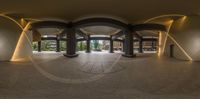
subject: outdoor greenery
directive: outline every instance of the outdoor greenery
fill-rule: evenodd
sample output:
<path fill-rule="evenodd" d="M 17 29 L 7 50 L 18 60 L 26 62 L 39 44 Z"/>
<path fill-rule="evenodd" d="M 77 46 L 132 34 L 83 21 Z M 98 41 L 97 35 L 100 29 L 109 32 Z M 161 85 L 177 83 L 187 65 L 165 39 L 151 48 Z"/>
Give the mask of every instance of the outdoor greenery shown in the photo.
<path fill-rule="evenodd" d="M 66 49 L 66 41 L 60 41 L 60 51 L 65 51 Z"/>
<path fill-rule="evenodd" d="M 56 41 L 52 40 L 43 40 L 41 43 L 41 50 L 44 51 L 56 51 Z M 102 43 L 101 44 L 99 40 L 92 40 L 90 46 L 91 50 L 99 51 L 103 50 L 103 46 L 104 46 Z M 86 50 L 86 42 L 84 41 L 80 42 L 78 42 L 76 48 L 77 51 L 82 51 Z M 65 51 L 66 49 L 66 42 L 64 41 L 60 41 L 60 51 Z M 32 48 L 33 46 L 33 51 L 38 51 L 38 42 L 33 42 Z"/>
<path fill-rule="evenodd" d="M 45 40 L 40 43 L 42 44 L 41 49 L 43 51 L 56 51 L 56 41 L 52 40 Z"/>
<path fill-rule="evenodd" d="M 87 42 L 78 42 L 76 48 L 77 51 L 82 51 L 86 50 L 86 46 L 87 48 L 86 43 Z"/>
<path fill-rule="evenodd" d="M 33 50 L 34 51 L 38 51 L 38 42 L 33 42 L 32 46 Z"/>
<path fill-rule="evenodd" d="M 93 40 L 93 45 L 92 43 L 93 47 L 91 48 L 95 48 L 93 50 L 97 51 L 101 51 L 101 48 L 100 48 L 102 44 L 99 43 L 99 40 Z"/>

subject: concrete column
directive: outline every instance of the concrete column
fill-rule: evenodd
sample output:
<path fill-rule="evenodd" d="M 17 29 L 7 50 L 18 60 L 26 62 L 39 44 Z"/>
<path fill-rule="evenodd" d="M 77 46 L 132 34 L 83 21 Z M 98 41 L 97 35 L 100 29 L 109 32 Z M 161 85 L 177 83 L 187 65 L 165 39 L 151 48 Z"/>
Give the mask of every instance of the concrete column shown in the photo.
<path fill-rule="evenodd" d="M 66 54 L 63 55 L 70 58 L 76 57 L 79 55 L 77 54 L 76 53 L 76 38 L 75 29 L 72 27 L 68 28 L 68 29 L 66 33 L 66 37 L 67 35 L 66 39 L 67 37 L 66 41 L 67 51 L 66 49 Z"/>
<path fill-rule="evenodd" d="M 110 53 L 114 53 L 113 48 L 113 40 L 111 35 L 110 37 L 110 46 L 109 51 Z"/>
<path fill-rule="evenodd" d="M 143 53 L 143 41 L 142 38 L 139 42 L 139 53 Z"/>
<path fill-rule="evenodd" d="M 122 42 L 119 42 L 120 47 L 120 51 L 122 51 Z"/>
<path fill-rule="evenodd" d="M 122 47 L 122 52 L 125 52 L 126 47 L 124 46 L 126 46 L 125 41 L 125 40 L 121 43 L 124 43 L 122 45 L 123 49 Z"/>
<path fill-rule="evenodd" d="M 155 43 L 155 48 L 156 52 L 158 50 L 157 47 L 158 49 L 157 45 L 158 47 L 157 42 L 159 41 L 155 41 L 154 45 Z"/>
<path fill-rule="evenodd" d="M 91 52 L 90 45 L 90 35 L 87 35 L 86 42 L 86 53 L 90 53 Z"/>
<path fill-rule="evenodd" d="M 56 52 L 60 52 L 60 39 L 58 35 L 57 34 L 56 45 Z"/>
<path fill-rule="evenodd" d="M 38 52 L 41 52 L 41 41 L 38 41 Z"/>
<path fill-rule="evenodd" d="M 134 53 L 133 49 L 134 45 L 133 47 L 134 42 L 133 41 L 133 33 L 131 32 L 126 32 L 125 37 L 125 51 L 123 55 L 122 56 L 131 58 L 135 56 Z"/>
<path fill-rule="evenodd" d="M 151 44 L 152 50 L 153 52 L 154 46 L 154 42 L 153 40 Z"/>

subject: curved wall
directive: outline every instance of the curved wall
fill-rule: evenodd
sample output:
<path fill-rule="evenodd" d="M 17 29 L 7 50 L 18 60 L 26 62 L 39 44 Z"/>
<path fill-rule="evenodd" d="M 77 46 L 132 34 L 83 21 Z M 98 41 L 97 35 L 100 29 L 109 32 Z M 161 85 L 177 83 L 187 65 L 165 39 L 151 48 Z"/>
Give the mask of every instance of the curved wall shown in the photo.
<path fill-rule="evenodd" d="M 31 55 L 32 51 L 31 45 L 27 43 L 28 39 L 29 37 L 30 40 L 31 36 L 31 33 L 27 36 L 28 38 L 22 37 L 21 36 L 23 30 L 22 29 L 22 28 L 13 21 L 8 18 L 1 16 L 0 17 L 0 61 L 8 61 L 12 60 L 12 61 L 16 60 L 20 58 L 25 58 Z M 20 47 L 16 50 L 17 45 L 21 45 L 24 47 Z M 20 37 L 21 37 L 21 44 L 18 44 Z M 14 60 L 13 58 L 14 52 L 15 54 Z"/>
<path fill-rule="evenodd" d="M 184 17 L 177 20 L 173 22 L 172 26 L 170 30 L 169 35 L 167 39 L 165 48 L 164 53 L 164 55 L 170 56 L 170 45 L 172 44 L 174 45 L 173 52 L 174 52 L 173 56 L 178 59 L 183 60 L 189 60 L 196 61 L 200 61 L 200 17 L 196 16 L 187 16 L 189 17 Z M 165 36 L 167 35 L 165 34 L 164 34 Z"/>

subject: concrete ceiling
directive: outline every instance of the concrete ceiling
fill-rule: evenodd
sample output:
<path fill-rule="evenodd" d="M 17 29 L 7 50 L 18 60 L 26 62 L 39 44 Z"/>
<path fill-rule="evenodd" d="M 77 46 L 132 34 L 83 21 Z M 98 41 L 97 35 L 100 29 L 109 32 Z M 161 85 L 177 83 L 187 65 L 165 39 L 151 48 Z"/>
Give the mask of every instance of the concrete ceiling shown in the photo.
<path fill-rule="evenodd" d="M 198 0 L 1 0 L 0 7 L 0 12 L 3 13 L 9 13 L 17 15 L 15 16 L 20 16 L 34 18 L 51 18 L 68 20 L 75 20 L 86 16 L 95 15 L 100 15 L 113 16 L 128 21 L 129 23 L 133 23 L 153 17 L 165 14 L 182 14 L 186 15 L 190 14 L 199 14 L 200 12 L 200 5 L 199 7 L 200 1 Z"/>
<path fill-rule="evenodd" d="M 117 33 L 121 30 L 116 28 L 105 26 L 91 26 L 89 27 L 81 28 L 81 31 L 87 34 L 98 35 L 109 35 Z"/>
<path fill-rule="evenodd" d="M 40 34 L 43 35 L 56 35 L 61 33 L 64 29 L 52 28 L 41 28 L 37 29 Z"/>
<path fill-rule="evenodd" d="M 121 21 L 129 23 L 142 23 L 150 18 L 162 15 L 172 14 L 193 15 L 199 15 L 200 13 L 200 5 L 199 7 L 200 1 L 198 0 L 11 0 L 1 0 L 0 7 L 0 13 L 11 15 L 17 17 L 31 18 L 38 19 L 52 19 L 68 21 L 74 21 L 79 20 L 85 18 L 97 16 L 102 17 L 109 17 L 120 20 Z M 120 30 L 111 27 L 99 26 L 95 26 L 93 27 L 87 27 L 82 29 L 88 34 L 105 35 L 113 34 Z M 56 34 L 60 32 L 55 29 L 45 28 L 47 29 L 39 29 L 40 33 L 45 34 Z M 155 35 L 149 32 L 143 31 L 139 33 L 141 34 L 139 35 Z"/>
<path fill-rule="evenodd" d="M 137 33 L 141 36 L 146 37 L 147 36 L 158 37 L 158 31 L 145 30 L 143 31 L 138 31 Z"/>

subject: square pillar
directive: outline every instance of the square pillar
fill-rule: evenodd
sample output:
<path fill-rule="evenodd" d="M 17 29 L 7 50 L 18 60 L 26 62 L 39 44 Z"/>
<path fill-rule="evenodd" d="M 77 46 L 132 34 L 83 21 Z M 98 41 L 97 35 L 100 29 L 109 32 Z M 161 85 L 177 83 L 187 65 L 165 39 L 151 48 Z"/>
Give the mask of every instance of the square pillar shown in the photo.
<path fill-rule="evenodd" d="M 38 41 L 38 52 L 41 52 L 41 41 Z"/>
<path fill-rule="evenodd" d="M 143 40 L 141 40 L 143 39 L 139 40 L 139 53 L 143 53 Z"/>
<path fill-rule="evenodd" d="M 110 53 L 114 53 L 113 48 L 113 40 L 111 35 L 110 37 L 110 46 L 109 51 Z"/>
<path fill-rule="evenodd" d="M 126 44 L 125 46 L 125 40 L 123 40 L 123 43 L 122 41 L 123 44 L 122 45 L 123 49 L 122 47 L 122 52 L 125 52 L 126 46 L 125 48 Z"/>
<path fill-rule="evenodd" d="M 126 32 L 125 37 L 125 43 L 124 41 L 125 45 L 124 43 L 125 50 L 123 55 L 122 56 L 131 58 L 134 57 L 135 57 L 135 55 L 133 49 L 134 46 L 132 45 L 134 44 L 133 39 L 133 33 L 131 32 Z"/>
<path fill-rule="evenodd" d="M 152 40 L 152 46 L 151 44 L 152 48 L 152 51 L 154 51 L 155 47 L 155 41 Z"/>
<path fill-rule="evenodd" d="M 60 52 L 60 39 L 58 35 L 57 34 L 56 41 L 56 52 Z"/>
<path fill-rule="evenodd" d="M 87 35 L 86 42 L 86 53 L 90 53 L 91 52 L 90 45 L 90 35 Z"/>
<path fill-rule="evenodd" d="M 70 58 L 76 57 L 79 55 L 77 54 L 76 53 L 76 37 L 75 30 L 72 26 L 70 29 L 69 27 L 66 33 L 66 37 L 67 35 L 66 39 L 66 43 L 67 49 L 66 50 L 66 54 L 63 55 Z"/>

